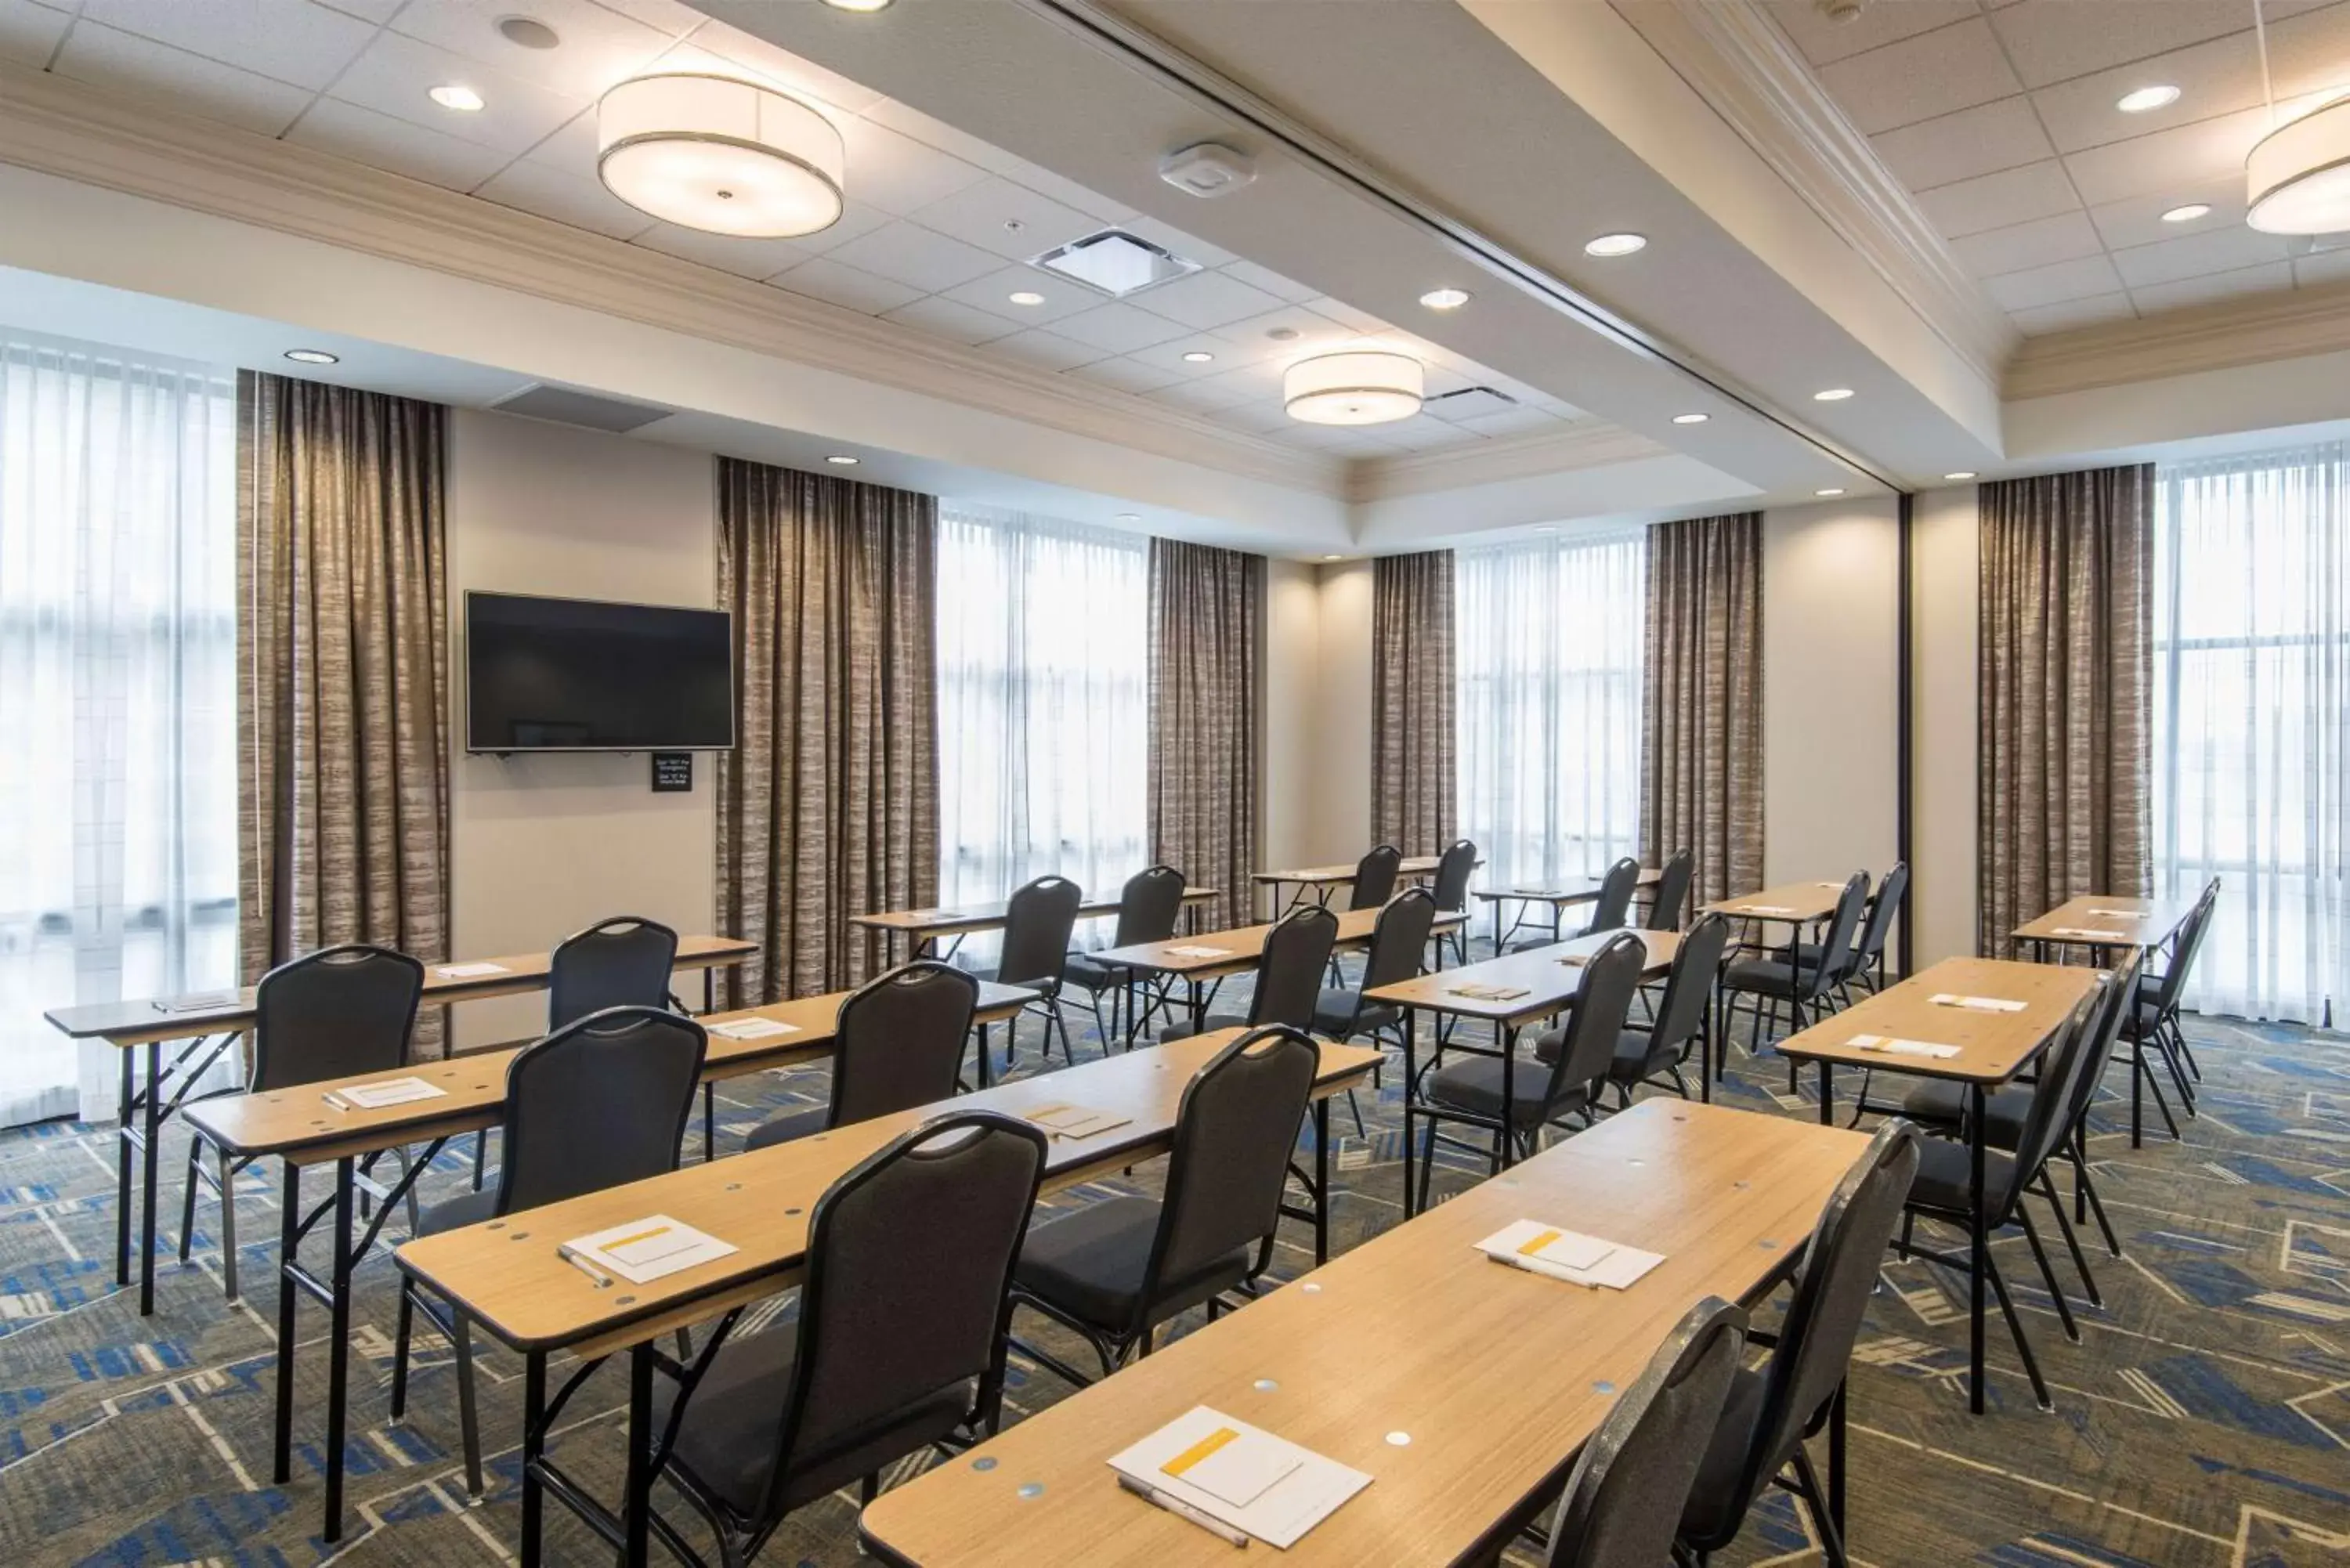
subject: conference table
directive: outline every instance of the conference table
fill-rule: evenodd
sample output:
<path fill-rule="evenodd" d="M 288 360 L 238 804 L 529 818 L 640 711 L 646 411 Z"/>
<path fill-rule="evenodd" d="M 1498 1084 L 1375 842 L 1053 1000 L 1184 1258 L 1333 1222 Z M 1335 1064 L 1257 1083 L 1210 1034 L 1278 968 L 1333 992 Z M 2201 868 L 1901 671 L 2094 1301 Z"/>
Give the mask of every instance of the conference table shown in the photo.
<path fill-rule="evenodd" d="M 850 927 L 865 931 L 868 972 L 878 973 L 889 962 L 897 939 L 904 940 L 909 959 L 923 956 L 941 939 L 1003 929 L 1008 918 L 1009 900 L 989 902 L 876 912 L 849 917 Z M 1180 901 L 1191 928 L 1196 929 L 1199 908 L 1222 896 L 1217 888 L 1186 888 Z M 1080 902 L 1076 917 L 1081 919 L 1106 918 L 1119 913 L 1119 898 L 1089 898 Z"/>
<path fill-rule="evenodd" d="M 1209 982 L 1254 971 L 1276 922 L 1097 950 L 1088 955 L 1099 963 L 1187 982 L 1191 1026 L 1195 1032 L 1205 1027 Z M 1375 934 L 1382 908 L 1335 912 L 1337 925 L 1333 951 L 1367 945 Z M 1465 925 L 1466 914 L 1457 911 L 1437 911 L 1430 934 Z"/>
<path fill-rule="evenodd" d="M 1508 935 L 1513 935 L 1526 922 L 1528 911 L 1536 905 L 1549 908 L 1551 940 L 1558 940 L 1561 916 L 1566 908 L 1596 902 L 1600 896 L 1601 883 L 1598 879 L 1573 879 L 1555 885 L 1471 890 L 1471 898 L 1492 908 L 1493 946 L 1498 954 Z M 1653 889 L 1662 877 L 1661 868 L 1643 867 L 1635 877 L 1635 890 Z M 1521 905 L 1520 912 L 1505 934 L 1503 924 L 1503 906 L 1512 903 Z"/>
<path fill-rule="evenodd" d="M 1092 1568 L 1164 1568 L 1233 1562 L 1224 1541 L 1121 1490 L 1107 1458 L 1199 1405 L 1241 1419 L 1372 1476 L 1372 1481 L 1274 1560 L 1305 1565 L 1490 1563 L 1554 1502 L 1578 1452 L 1688 1310 L 1708 1295 L 1754 1305 L 1794 1269 L 1825 1203 L 1868 1144 L 1864 1135 L 1764 1114 L 1654 1098 L 1618 1114 L 1041 1411 L 867 1504 L 858 1527 L 867 1548 L 883 1562 L 916 1568 L 1014 1568 L 1082 1563 Z M 1665 1261 L 1626 1291 L 1578 1288 L 1484 1261 L 1473 1243 L 1520 1219 L 1535 1219 L 1660 1252 Z M 1830 1512 L 1842 1516 L 1842 1393 L 1831 1402 Z"/>
<path fill-rule="evenodd" d="M 2106 977 L 2102 971 L 1991 959 L 1951 958 L 1938 963 L 1777 1043 L 1781 1056 L 1818 1066 L 1820 1123 L 1833 1124 L 1834 1075 L 1838 1066 L 1852 1066 L 1958 1084 L 1965 1089 L 1972 1202 L 1969 1229 L 1970 1274 L 1970 1407 L 1976 1415 L 1985 1410 L 1985 1295 L 1989 1239 L 1981 1199 L 1988 1155 L 1988 1099 L 1992 1091 L 2014 1080 L 2055 1041 L 2080 1005 Z M 1957 1046 L 1959 1054 L 1947 1057 L 1893 1054 L 1857 1042 L 1871 1037 Z M 1932 1000 L 1936 996 L 2022 1002 L 2020 1011 L 1984 1011 Z"/>
<path fill-rule="evenodd" d="M 2116 895 L 2089 894 L 2069 899 L 2032 920 L 2014 928 L 2010 936 L 2020 944 L 2030 943 L 2035 955 L 2044 960 L 2054 949 L 2060 957 L 2066 948 L 2085 948 L 2095 966 L 2105 967 L 2115 951 L 2156 947 L 2168 943 L 2195 907 L 2196 898 L 2151 898 Z"/>
<path fill-rule="evenodd" d="M 1358 864 L 1349 863 L 1258 871 L 1252 876 L 1254 886 L 1269 888 L 1276 916 L 1309 898 L 1326 905 L 1335 887 L 1354 882 L 1360 869 Z M 1440 856 L 1418 856 L 1402 857 L 1398 864 L 1398 877 L 1431 877 L 1440 866 Z M 1294 885 L 1296 890 L 1284 906 L 1281 897 L 1282 888 Z"/>
<path fill-rule="evenodd" d="M 140 1313 L 152 1314 L 160 1132 L 207 1071 L 255 1023 L 255 987 L 220 991 L 50 1009 L 44 1014 L 48 1023 L 74 1041 L 99 1040 L 117 1049 L 119 1064 L 117 1286 L 130 1284 L 133 1231 L 133 1158 L 139 1155 Z M 543 951 L 427 965 L 421 1000 L 425 1005 L 443 1005 L 544 991 L 550 981 L 552 953 Z M 674 968 L 703 974 L 705 1010 L 713 1003 L 715 970 L 741 964 L 758 952 L 758 944 L 723 936 L 681 936 Z M 175 1042 L 181 1048 L 167 1064 L 162 1059 L 163 1045 Z M 143 1049 L 145 1088 L 140 1088 L 139 1057 Z"/>
<path fill-rule="evenodd" d="M 1225 1030 L 1072 1066 L 919 1108 L 534 1210 L 512 1227 L 498 1220 L 407 1242 L 394 1253 L 400 1268 L 525 1358 L 521 1563 L 531 1568 L 542 1560 L 544 1501 L 550 1490 L 637 1568 L 648 1562 L 655 1342 L 674 1330 L 721 1318 L 700 1355 L 711 1355 L 743 1306 L 796 1285 L 805 1262 L 809 1211 L 836 1179 L 895 1137 L 941 1115 L 985 1108 L 1017 1116 L 1071 1101 L 1128 1120 L 1091 1138 L 1050 1140 L 1042 1190 L 1058 1191 L 1168 1153 L 1181 1097 L 1194 1073 L 1243 1031 Z M 586 1362 L 626 1352 L 629 1368 L 628 1474 L 618 1510 L 596 1501 L 546 1454 L 546 1437 L 562 1409 L 546 1401 L 547 1357 L 561 1351 Z M 736 1252 L 639 1286 L 604 1289 L 557 1252 L 563 1242 L 659 1213 L 737 1246 Z M 1282 1212 L 1314 1223 L 1317 1260 L 1326 1253 L 1329 1202 L 1327 1100 L 1367 1081 L 1381 1056 L 1374 1048 L 1323 1042 L 1312 1096 L 1317 1120 L 1311 1210 L 1284 1204 Z"/>

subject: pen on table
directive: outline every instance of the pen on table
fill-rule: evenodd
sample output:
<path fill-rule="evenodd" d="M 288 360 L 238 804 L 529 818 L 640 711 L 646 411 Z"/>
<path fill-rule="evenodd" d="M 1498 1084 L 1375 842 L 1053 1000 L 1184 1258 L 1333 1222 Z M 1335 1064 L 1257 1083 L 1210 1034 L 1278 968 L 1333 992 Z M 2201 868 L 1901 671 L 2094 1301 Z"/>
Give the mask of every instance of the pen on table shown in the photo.
<path fill-rule="evenodd" d="M 1247 1533 L 1120 1471 L 1117 1477 L 1121 1487 L 1152 1505 L 1193 1523 L 1237 1547 L 1247 1548 L 1251 1539 Z"/>
<path fill-rule="evenodd" d="M 1488 1252 L 1484 1254 L 1490 1261 L 1544 1278 L 1577 1285 L 1595 1291 L 1600 1288 L 1595 1282 L 1572 1278 L 1565 1273 L 1536 1266 L 1522 1259 L 1503 1253 Z"/>
<path fill-rule="evenodd" d="M 595 1267 L 567 1244 L 557 1246 L 557 1256 L 588 1275 L 593 1282 L 596 1289 L 610 1288 L 615 1282 L 611 1277 Z"/>

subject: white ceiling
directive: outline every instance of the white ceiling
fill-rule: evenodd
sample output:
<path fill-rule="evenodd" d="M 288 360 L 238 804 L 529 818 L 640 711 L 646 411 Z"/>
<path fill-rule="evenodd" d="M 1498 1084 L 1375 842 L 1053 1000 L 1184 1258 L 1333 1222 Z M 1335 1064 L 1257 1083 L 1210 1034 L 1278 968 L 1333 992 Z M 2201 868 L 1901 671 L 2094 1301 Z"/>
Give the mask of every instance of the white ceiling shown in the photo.
<path fill-rule="evenodd" d="M 2022 331 L 2034 335 L 2205 302 L 2350 278 L 2350 235 L 2303 255 L 2244 226 L 2243 155 L 2270 127 L 2250 0 L 1877 0 L 1851 24 L 1827 22 L 1808 0 L 1770 0 L 1771 9 L 1835 99 Z M 2350 2 L 2264 0 L 2279 112 L 2289 117 L 2350 88 Z M 2126 115 L 2115 107 L 2124 93 L 2156 83 L 2178 87 L 2181 97 L 2167 109 Z M 2166 224 L 2160 213 L 2190 203 L 2209 204 L 2208 216 Z"/>
<path fill-rule="evenodd" d="M 222 120 L 758 281 L 1037 368 L 1157 400 L 1286 444 L 1360 458 L 1455 447 L 1563 428 L 1586 417 L 1576 409 L 1106 198 L 673 0 L 0 0 L 0 54 L 106 88 L 158 97 Z M 650 69 L 699 69 L 768 79 L 823 106 L 847 140 L 848 210 L 832 229 L 795 241 L 736 240 L 658 223 L 610 195 L 595 179 L 594 99 L 613 83 Z M 1430 397 L 1482 386 L 1498 391 L 1367 431 L 1300 425 L 1281 409 L 1281 369 L 1307 352 L 1368 339 L 1406 349 L 1428 364 Z M 1028 258 L 1115 223 L 1203 265 L 1205 271 L 1115 303 L 1025 265 Z M 544 52 L 509 43 L 494 22 L 517 11 L 553 26 L 563 41 Z M 487 107 L 471 115 L 440 108 L 427 89 L 449 82 L 474 88 Z M 1039 306 L 1012 305 L 1014 290 L 1043 295 Z"/>

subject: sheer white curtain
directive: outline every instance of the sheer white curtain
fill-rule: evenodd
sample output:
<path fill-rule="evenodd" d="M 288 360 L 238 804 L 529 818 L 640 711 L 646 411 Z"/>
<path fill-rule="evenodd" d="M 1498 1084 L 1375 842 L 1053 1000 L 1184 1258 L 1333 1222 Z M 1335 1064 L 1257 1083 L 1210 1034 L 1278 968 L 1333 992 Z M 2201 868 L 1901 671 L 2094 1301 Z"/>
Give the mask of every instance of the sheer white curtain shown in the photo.
<path fill-rule="evenodd" d="M 226 985 L 236 981 L 236 899 L 234 589 L 235 422 L 233 383 L 218 370 L 13 332 L 0 334 L 0 1125 L 78 1112 L 87 1119 L 114 1116 L 113 1051 L 101 1045 L 78 1052 L 41 1018 L 45 1008 Z"/>
<path fill-rule="evenodd" d="M 1148 540 L 1139 535 L 948 502 L 941 504 L 937 555 L 941 903 L 997 900 L 1035 877 L 1055 872 L 1077 881 L 1088 897 L 1114 896 L 1125 878 L 1147 865 Z"/>
<path fill-rule="evenodd" d="M 2214 921 L 2184 997 L 2201 1011 L 2319 1023 L 2350 996 L 2350 446 L 2332 444 L 2166 465 L 2160 472 L 2156 540 L 2154 785 L 2155 886 L 2160 896 L 2192 896 L 2215 874 L 2223 886 Z"/>
<path fill-rule="evenodd" d="M 1499 888 L 1547 886 L 1597 875 L 1617 857 L 1637 854 L 1646 596 L 1644 529 L 1563 534 L 1457 552 L 1455 569 L 1460 799 L 1462 834 L 1479 846 L 1486 862 L 1484 882 Z"/>

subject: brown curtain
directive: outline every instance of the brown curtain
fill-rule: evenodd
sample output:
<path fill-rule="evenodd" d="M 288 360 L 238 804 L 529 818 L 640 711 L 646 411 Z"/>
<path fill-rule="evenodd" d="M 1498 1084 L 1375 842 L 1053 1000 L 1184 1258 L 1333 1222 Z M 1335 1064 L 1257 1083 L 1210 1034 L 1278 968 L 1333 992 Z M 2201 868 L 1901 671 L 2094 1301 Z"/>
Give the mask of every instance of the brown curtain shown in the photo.
<path fill-rule="evenodd" d="M 445 522 L 445 410 L 432 404 L 249 371 L 239 373 L 238 648 L 240 947 L 244 979 L 320 945 L 359 940 L 397 948 L 429 961 L 447 959 L 450 805 Z M 429 1010 L 418 1026 L 421 1039 L 438 1039 L 440 1019 Z"/>
<path fill-rule="evenodd" d="M 1394 845 L 1407 856 L 1440 854 L 1453 841 L 1458 823 L 1454 558 L 1450 550 L 1378 558 L 1374 563 L 1371 826 L 1375 841 Z"/>
<path fill-rule="evenodd" d="M 1149 555 L 1149 826 L 1153 857 L 1183 871 L 1191 885 L 1216 887 L 1222 897 L 1201 913 L 1210 929 L 1230 927 L 1247 917 L 1254 863 L 1259 763 L 1257 735 L 1258 646 L 1265 597 L 1266 561 L 1258 556 L 1153 538 Z"/>
<path fill-rule="evenodd" d="M 717 908 L 719 929 L 759 942 L 761 955 L 728 976 L 730 1005 L 747 1005 L 847 987 L 865 978 L 865 941 L 846 924 L 853 914 L 929 906 L 937 898 L 939 836 L 935 649 L 935 499 L 917 493 L 722 457 L 719 465 L 719 604 L 734 617 L 738 742 L 717 766 Z"/>
<path fill-rule="evenodd" d="M 1762 562 L 1761 514 L 1747 513 L 1660 524 L 1648 530 L 1647 614 L 1640 821 L 1641 859 L 1652 867 L 1685 848 L 1694 857 L 1693 905 L 1752 891 L 1761 885 L 1764 850 L 1762 712 Z"/>
<path fill-rule="evenodd" d="M 2142 895 L 2150 890 L 2149 810 L 2153 466 L 2148 464 L 1986 483 L 1980 488 L 1979 792 L 1979 944 L 1986 954 L 2011 951 L 2010 930 L 2068 898 L 2085 894 Z"/>

